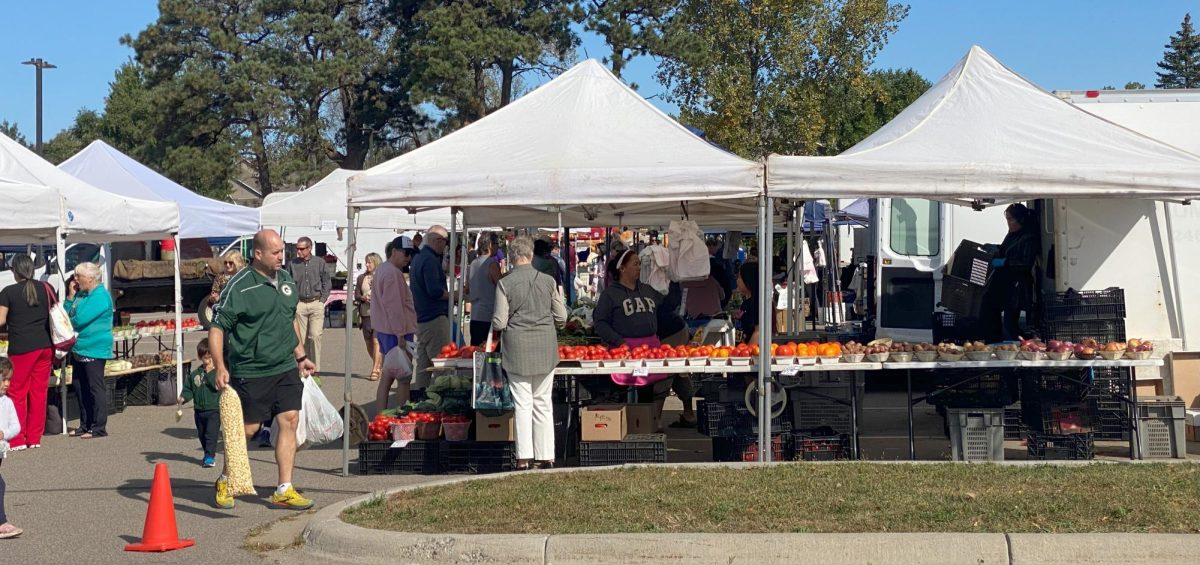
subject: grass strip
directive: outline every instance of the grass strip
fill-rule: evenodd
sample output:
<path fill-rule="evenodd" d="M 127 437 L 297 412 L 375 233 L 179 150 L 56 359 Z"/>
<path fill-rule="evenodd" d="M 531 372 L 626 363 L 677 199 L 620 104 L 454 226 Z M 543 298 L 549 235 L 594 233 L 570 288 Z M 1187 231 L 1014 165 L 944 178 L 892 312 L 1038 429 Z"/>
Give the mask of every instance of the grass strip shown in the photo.
<path fill-rule="evenodd" d="M 582 472 L 526 475 L 415 490 L 375 500 L 343 513 L 342 520 L 364 527 L 397 531 L 433 533 L 589 534 L 610 533 L 1027 532 L 1050 533 L 1117 532 L 1200 533 L 1200 464 L 1120 464 L 1011 466 L 979 464 L 888 465 L 849 463 L 825 465 L 781 465 L 741 469 L 648 467 Z"/>

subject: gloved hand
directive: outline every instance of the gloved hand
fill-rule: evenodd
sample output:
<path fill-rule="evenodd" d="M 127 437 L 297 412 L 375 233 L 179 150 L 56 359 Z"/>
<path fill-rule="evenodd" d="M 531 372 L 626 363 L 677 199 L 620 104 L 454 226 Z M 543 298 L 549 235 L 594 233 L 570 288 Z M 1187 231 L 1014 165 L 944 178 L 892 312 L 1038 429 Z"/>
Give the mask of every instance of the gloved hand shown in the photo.
<path fill-rule="evenodd" d="M 991 266 L 994 267 L 1000 267 L 1004 266 L 1005 262 L 1005 258 L 996 258 L 991 261 Z"/>

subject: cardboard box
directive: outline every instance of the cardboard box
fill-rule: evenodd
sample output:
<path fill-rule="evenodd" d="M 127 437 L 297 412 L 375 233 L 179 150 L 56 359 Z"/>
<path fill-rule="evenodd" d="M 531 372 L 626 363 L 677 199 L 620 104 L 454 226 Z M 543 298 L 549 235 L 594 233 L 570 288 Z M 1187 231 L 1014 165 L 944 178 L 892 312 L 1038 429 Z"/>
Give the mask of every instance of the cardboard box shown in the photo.
<path fill-rule="evenodd" d="M 1137 395 L 1140 398 L 1152 396 L 1165 396 L 1162 380 L 1145 381 L 1139 380 L 1136 385 Z"/>
<path fill-rule="evenodd" d="M 654 404 L 630 404 L 625 406 L 626 416 L 626 430 L 628 434 L 652 434 L 657 433 L 658 424 L 654 417 Z"/>
<path fill-rule="evenodd" d="M 490 416 L 482 412 L 477 412 L 475 421 L 476 435 L 476 441 L 483 442 L 515 442 L 514 421 L 514 412 L 505 412 L 498 415 Z"/>
<path fill-rule="evenodd" d="M 581 441 L 587 442 L 592 441 L 621 441 L 627 434 L 626 405 L 595 405 L 581 408 L 580 413 Z"/>
<path fill-rule="evenodd" d="M 1186 432 L 1186 437 L 1187 441 L 1192 442 L 1200 442 L 1200 427 L 1189 424 L 1185 426 Z"/>
<path fill-rule="evenodd" d="M 1200 352 L 1174 352 L 1169 355 L 1167 362 L 1170 368 L 1174 390 L 1174 394 L 1182 398 L 1186 408 L 1200 408 Z"/>

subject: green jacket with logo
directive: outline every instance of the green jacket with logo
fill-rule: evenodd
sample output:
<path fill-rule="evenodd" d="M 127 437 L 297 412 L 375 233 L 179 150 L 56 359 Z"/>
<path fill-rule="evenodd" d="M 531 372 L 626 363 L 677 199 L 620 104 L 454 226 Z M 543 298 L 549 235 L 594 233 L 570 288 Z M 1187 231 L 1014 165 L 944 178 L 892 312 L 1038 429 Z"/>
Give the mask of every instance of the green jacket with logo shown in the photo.
<path fill-rule="evenodd" d="M 274 282 L 248 266 L 234 275 L 222 291 L 216 307 L 213 324 L 225 332 L 225 361 L 231 377 L 248 379 L 275 376 L 297 367 L 294 351 L 298 343 L 294 325 L 294 320 L 299 298 L 299 290 L 294 280 L 285 270 L 278 271 Z"/>
<path fill-rule="evenodd" d="M 182 394 L 183 402 L 194 401 L 194 410 L 201 411 L 219 410 L 219 402 L 220 394 L 216 388 L 216 371 L 205 371 L 204 367 L 200 366 L 191 372 L 185 379 Z"/>

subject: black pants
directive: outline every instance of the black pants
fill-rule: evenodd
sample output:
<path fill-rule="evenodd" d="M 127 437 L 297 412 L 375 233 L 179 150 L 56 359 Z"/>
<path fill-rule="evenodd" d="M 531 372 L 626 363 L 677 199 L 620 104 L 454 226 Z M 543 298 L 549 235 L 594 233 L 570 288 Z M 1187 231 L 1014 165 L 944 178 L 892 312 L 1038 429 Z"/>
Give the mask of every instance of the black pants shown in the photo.
<path fill-rule="evenodd" d="M 488 334 L 491 330 L 491 319 L 480 321 L 470 320 L 470 345 L 479 346 L 485 344 Z"/>
<path fill-rule="evenodd" d="M 218 440 L 221 432 L 220 414 L 220 410 L 194 410 L 195 422 L 201 446 L 206 457 L 213 457 L 216 453 Z"/>
<path fill-rule="evenodd" d="M 0 475 L 0 525 L 1 525 L 7 522 L 7 517 L 5 511 L 5 497 L 6 485 L 3 479 L 2 475 Z M 4 459 L 0 459 L 0 463 L 1 465 Z"/>
<path fill-rule="evenodd" d="M 88 432 L 97 437 L 107 436 L 106 427 L 108 412 L 108 404 L 107 391 L 104 373 L 105 360 L 98 360 L 82 361 L 78 358 L 73 357 L 72 365 L 74 389 L 79 403 L 80 421 L 80 429 Z"/>

